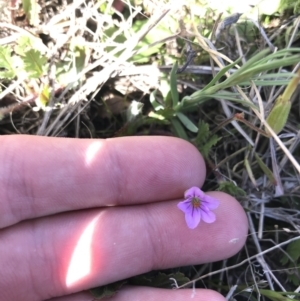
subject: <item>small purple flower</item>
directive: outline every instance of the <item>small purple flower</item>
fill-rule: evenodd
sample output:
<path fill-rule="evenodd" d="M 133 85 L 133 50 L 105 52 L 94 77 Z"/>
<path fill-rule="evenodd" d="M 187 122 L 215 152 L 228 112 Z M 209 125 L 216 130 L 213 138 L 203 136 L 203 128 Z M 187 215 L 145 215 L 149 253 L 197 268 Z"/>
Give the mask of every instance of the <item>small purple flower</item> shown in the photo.
<path fill-rule="evenodd" d="M 202 219 L 205 223 L 213 223 L 216 219 L 216 215 L 210 210 L 216 209 L 219 205 L 220 201 L 206 194 L 200 189 L 197 187 L 193 187 L 184 192 L 184 196 L 185 200 L 178 203 L 177 207 L 185 213 L 185 218 L 187 225 L 190 229 L 195 229 Z"/>

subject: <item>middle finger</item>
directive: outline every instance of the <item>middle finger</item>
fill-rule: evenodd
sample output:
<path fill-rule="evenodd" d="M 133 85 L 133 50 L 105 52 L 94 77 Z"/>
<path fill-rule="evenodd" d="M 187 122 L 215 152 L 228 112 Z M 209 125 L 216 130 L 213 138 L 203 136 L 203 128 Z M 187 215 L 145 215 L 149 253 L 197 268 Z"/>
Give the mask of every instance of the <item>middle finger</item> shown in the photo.
<path fill-rule="evenodd" d="M 231 196 L 223 193 L 210 193 L 221 201 L 219 208 L 215 211 L 217 218 L 216 222 L 212 224 L 201 223 L 199 227 L 193 230 L 186 227 L 183 214 L 176 207 L 177 201 L 173 201 L 133 206 L 105 208 L 66 213 L 55 216 L 24 222 L 9 228 L 0 232 L 0 264 L 1 268 L 0 281 L 0 291 L 5 300 L 17 300 L 20 295 L 24 296 L 23 300 L 41 300 L 72 293 L 126 278 L 155 269 L 162 269 L 176 266 L 196 264 L 218 260 L 231 256 L 241 248 L 245 241 L 247 230 L 247 222 L 243 209 Z"/>

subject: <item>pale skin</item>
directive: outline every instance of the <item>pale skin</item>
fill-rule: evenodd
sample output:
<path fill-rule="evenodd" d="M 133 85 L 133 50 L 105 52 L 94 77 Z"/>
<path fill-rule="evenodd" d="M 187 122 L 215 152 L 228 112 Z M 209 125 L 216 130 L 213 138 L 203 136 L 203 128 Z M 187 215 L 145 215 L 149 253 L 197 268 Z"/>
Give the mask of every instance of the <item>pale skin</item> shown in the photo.
<path fill-rule="evenodd" d="M 216 261 L 234 255 L 244 244 L 248 229 L 246 216 L 241 206 L 233 197 L 221 192 L 208 192 L 220 200 L 220 206 L 214 211 L 218 219 L 212 224 L 201 223 L 193 231 L 186 226 L 183 212 L 177 209 L 177 203 L 182 200 L 184 191 L 193 186 L 202 187 L 206 173 L 204 160 L 194 146 L 180 139 L 167 137 L 131 137 L 102 140 L 87 140 L 23 136 L 1 136 L 0 144 L 0 301 L 15 300 L 91 301 L 93 297 L 85 290 L 149 271 Z M 139 300 L 152 301 L 173 301 L 191 299 L 192 289 L 168 290 L 127 286 L 109 300 L 114 301 Z M 196 289 L 193 301 L 225 301 L 224 297 L 212 290 Z"/>

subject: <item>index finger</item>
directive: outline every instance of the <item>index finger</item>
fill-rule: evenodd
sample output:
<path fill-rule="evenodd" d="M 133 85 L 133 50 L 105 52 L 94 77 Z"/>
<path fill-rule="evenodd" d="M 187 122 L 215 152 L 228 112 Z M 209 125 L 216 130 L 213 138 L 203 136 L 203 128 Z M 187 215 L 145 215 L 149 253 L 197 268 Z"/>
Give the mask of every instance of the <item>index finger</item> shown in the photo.
<path fill-rule="evenodd" d="M 0 136 L 0 213 L 0 229 L 23 220 L 62 212 L 95 207 L 155 202 L 182 197 L 184 190 L 192 186 L 202 186 L 206 171 L 204 161 L 197 149 L 189 143 L 181 139 L 169 137 L 129 137 L 101 140 L 87 140 L 30 136 Z"/>

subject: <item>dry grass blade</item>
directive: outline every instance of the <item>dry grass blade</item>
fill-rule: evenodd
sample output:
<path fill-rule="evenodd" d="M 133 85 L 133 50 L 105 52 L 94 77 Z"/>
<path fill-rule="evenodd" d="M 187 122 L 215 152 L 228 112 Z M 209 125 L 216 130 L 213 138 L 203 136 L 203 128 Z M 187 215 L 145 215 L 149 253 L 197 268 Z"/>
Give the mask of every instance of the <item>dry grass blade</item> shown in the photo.
<path fill-rule="evenodd" d="M 113 74 L 117 74 L 122 70 L 122 66 L 126 64 L 127 60 L 133 56 L 137 51 L 135 48 L 141 39 L 152 29 L 171 11 L 170 4 L 167 4 L 163 12 L 152 16 L 147 22 L 146 26 L 125 43 L 120 45 L 114 49 L 114 54 L 119 52 L 124 50 L 124 51 L 119 58 L 107 65 L 102 70 L 98 72 L 94 72 L 93 76 L 87 79 L 86 83 L 69 99 L 68 103 L 72 106 L 81 100 L 86 98 L 89 94 L 93 93 L 103 86 L 107 80 L 111 78 Z M 45 135 L 49 135 L 55 127 L 61 128 L 62 124 L 60 123 L 59 119 L 68 112 L 70 112 L 70 106 L 67 106 L 60 114 L 56 120 L 52 123 L 50 127 L 46 130 Z M 90 65 L 80 73 L 77 76 L 76 80 L 100 64 L 100 60 Z M 110 53 L 110 57 L 113 54 L 113 53 Z M 175 8 L 179 6 L 176 4 Z M 67 86 L 66 90 L 70 88 Z M 68 85 L 71 86 L 72 82 Z"/>
<path fill-rule="evenodd" d="M 180 137 L 192 143 L 202 154 L 207 166 L 208 175 L 203 191 L 222 191 L 235 197 L 245 210 L 249 221 L 250 231 L 245 247 L 236 255 L 221 262 L 209 263 L 200 266 L 178 267 L 185 277 L 193 280 L 177 288 L 192 286 L 194 292 L 201 287 L 215 289 L 228 298 L 246 300 L 290 298 L 285 292 L 298 291 L 300 255 L 292 249 L 294 242 L 300 241 L 299 231 L 300 219 L 299 86 L 295 75 L 299 69 L 299 16 L 276 13 L 267 18 L 261 11 L 261 7 L 252 9 L 248 7 L 243 12 L 226 9 L 220 10 L 221 3 L 213 7 L 213 1 L 176 1 L 160 0 L 156 1 L 86 0 L 64 1 L 39 1 L 42 12 L 32 20 L 30 11 L 23 12 L 21 1 L 3 15 L 0 24 L 0 134 L 23 134 L 101 139 L 125 136 L 155 135 Z M 272 109 L 278 97 L 284 94 L 284 90 L 289 92 L 285 118 L 281 118 L 283 106 L 279 106 L 273 117 Z M 227 244 L 235 244 L 239 238 L 233 238 Z M 293 82 L 294 94 L 287 88 Z M 257 268 L 264 270 L 257 279 Z M 174 73 L 176 66 L 181 73 Z M 171 276 L 174 282 L 179 280 Z"/>

